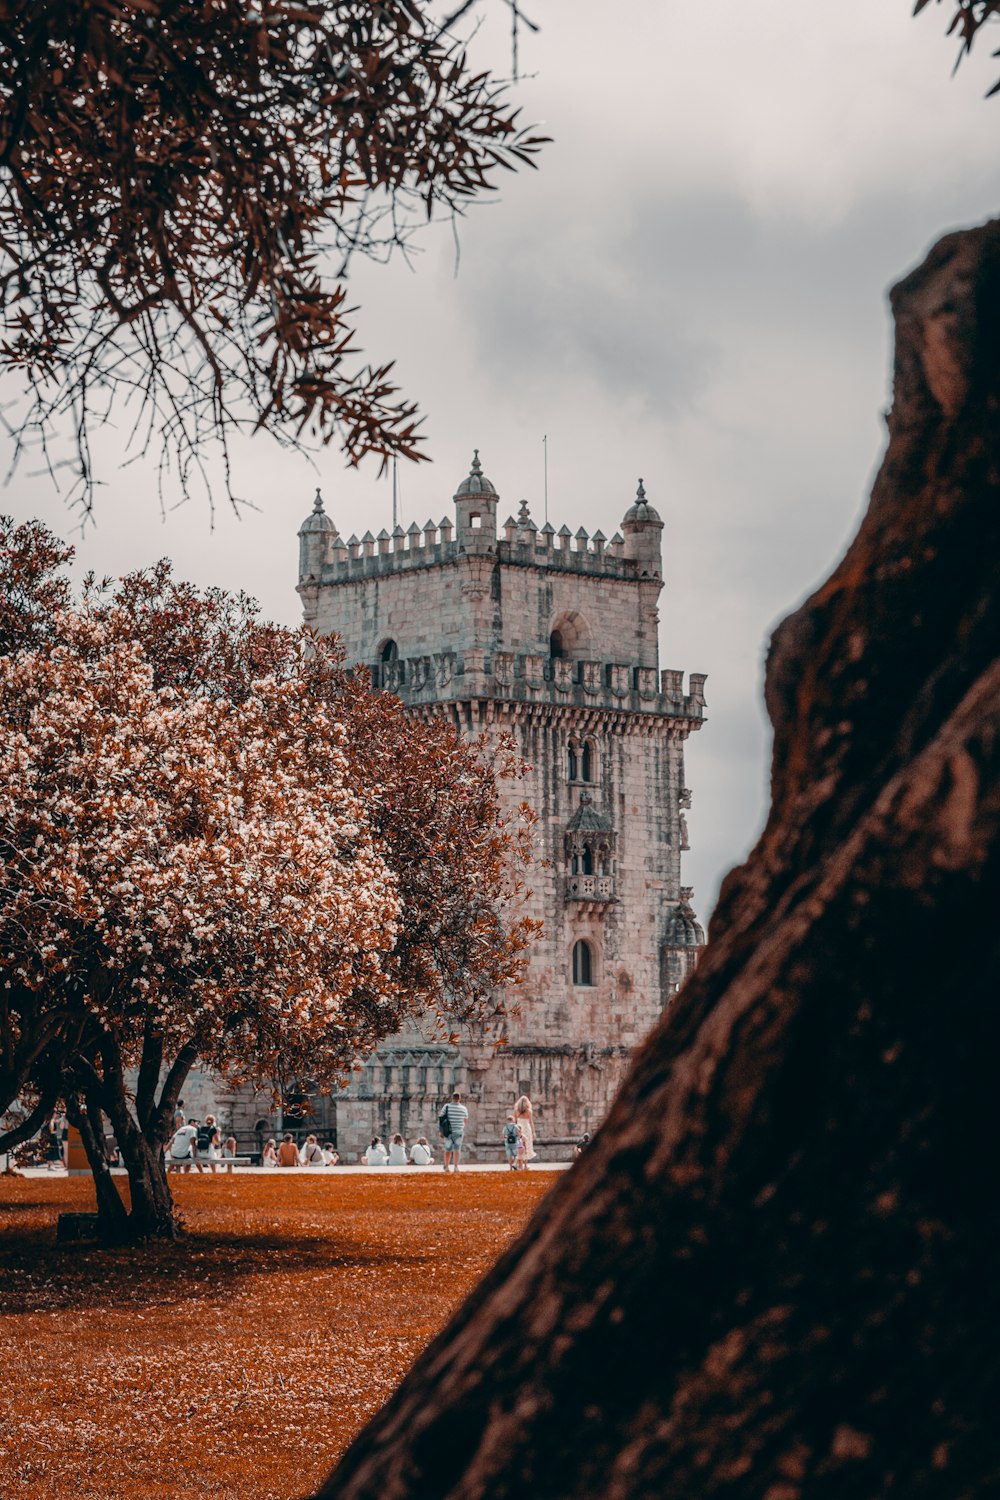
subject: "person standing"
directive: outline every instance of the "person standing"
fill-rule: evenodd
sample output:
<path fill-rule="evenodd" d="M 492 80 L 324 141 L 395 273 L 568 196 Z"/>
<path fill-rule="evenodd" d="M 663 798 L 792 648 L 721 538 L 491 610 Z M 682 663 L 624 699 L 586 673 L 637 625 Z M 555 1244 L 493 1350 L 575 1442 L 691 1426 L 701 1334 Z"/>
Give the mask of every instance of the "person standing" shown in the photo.
<path fill-rule="evenodd" d="M 527 1095 L 522 1095 L 516 1102 L 514 1106 L 514 1115 L 522 1136 L 524 1144 L 524 1166 L 527 1167 L 536 1156 L 534 1145 L 534 1126 L 532 1105 L 530 1099 Z"/>
<path fill-rule="evenodd" d="M 447 1113 L 448 1133 L 444 1138 L 444 1171 L 448 1171 L 450 1166 L 453 1171 L 458 1171 L 469 1113 L 462 1101 L 461 1090 L 455 1089 L 443 1113 Z"/>
<path fill-rule="evenodd" d="M 519 1130 L 513 1114 L 509 1113 L 502 1134 L 506 1160 L 510 1170 L 515 1171 L 518 1167 L 518 1152 Z"/>

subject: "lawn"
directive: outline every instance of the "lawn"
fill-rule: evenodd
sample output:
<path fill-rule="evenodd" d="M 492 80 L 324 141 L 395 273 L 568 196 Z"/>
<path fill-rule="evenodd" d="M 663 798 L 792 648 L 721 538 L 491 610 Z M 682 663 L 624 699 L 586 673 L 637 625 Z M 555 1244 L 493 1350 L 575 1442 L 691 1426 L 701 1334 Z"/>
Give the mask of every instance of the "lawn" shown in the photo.
<path fill-rule="evenodd" d="M 371 1414 L 386 1400 L 417 1354 L 520 1228 L 554 1179 L 551 1174 L 322 1174 L 183 1176 L 171 1180 L 189 1235 L 177 1245 L 127 1250 L 55 1248 L 57 1212 L 93 1207 L 89 1179 L 0 1178 L 0 1366 L 4 1371 L 4 1417 L 0 1423 L 0 1496 L 5 1500 L 65 1500 L 68 1496 L 112 1500 L 287 1500 L 308 1493 Z"/>

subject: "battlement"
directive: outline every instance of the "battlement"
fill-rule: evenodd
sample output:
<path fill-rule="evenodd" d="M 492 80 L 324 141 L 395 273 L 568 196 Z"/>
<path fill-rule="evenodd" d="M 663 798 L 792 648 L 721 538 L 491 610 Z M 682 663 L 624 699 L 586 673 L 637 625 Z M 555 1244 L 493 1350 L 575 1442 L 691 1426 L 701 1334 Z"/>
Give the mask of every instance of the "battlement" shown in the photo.
<path fill-rule="evenodd" d="M 376 685 L 399 694 L 408 705 L 415 706 L 432 703 L 481 698 L 510 702 L 543 703 L 674 717 L 698 726 L 705 717 L 705 674 L 689 673 L 688 692 L 684 692 L 684 671 L 597 661 L 554 659 L 538 654 L 468 650 L 443 652 L 385 662 L 371 668 Z"/>
<path fill-rule="evenodd" d="M 300 578 L 300 585 L 372 579 L 455 563 L 466 551 L 454 537 L 454 525 L 445 518 L 439 523 L 428 521 L 422 528 L 413 523 L 406 532 L 399 526 L 392 535 L 383 529 L 376 537 L 369 531 L 361 539 L 354 535 L 345 540 L 334 532 L 328 532 L 318 573 Z M 591 536 L 582 526 L 574 535 L 566 525 L 558 531 L 552 526 L 519 528 L 511 517 L 504 527 L 504 539 L 474 553 L 479 557 L 492 555 L 506 565 L 535 567 L 616 578 L 639 578 L 639 562 L 624 556 L 624 539 L 619 532 L 609 541 L 600 529 Z"/>
<path fill-rule="evenodd" d="M 326 512 L 318 489 L 313 510 L 300 529 L 299 590 L 323 584 L 372 579 L 458 562 L 462 557 L 491 558 L 505 564 L 624 579 L 661 578 L 660 537 L 664 525 L 647 498 L 640 478 L 636 498 L 623 517 L 622 529 L 609 540 L 600 529 L 591 535 L 581 526 L 574 534 L 568 526 L 536 525 L 526 501 L 521 502 L 517 518 L 508 517 L 499 536 L 497 517 L 498 492 L 483 472 L 476 450 L 469 476 L 459 485 L 454 498 L 457 518 L 395 527 L 391 534 L 383 528 L 376 537 L 371 531 L 344 539 Z"/>

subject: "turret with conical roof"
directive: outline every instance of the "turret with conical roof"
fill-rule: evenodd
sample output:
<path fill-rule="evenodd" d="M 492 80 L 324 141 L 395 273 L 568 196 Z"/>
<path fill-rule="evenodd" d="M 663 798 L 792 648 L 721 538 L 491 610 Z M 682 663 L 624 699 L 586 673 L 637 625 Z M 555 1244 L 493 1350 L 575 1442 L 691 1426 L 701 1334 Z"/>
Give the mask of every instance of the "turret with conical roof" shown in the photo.
<path fill-rule="evenodd" d="M 625 514 L 622 524 L 625 539 L 624 546 L 624 556 L 636 562 L 639 574 L 659 578 L 662 572 L 661 549 L 661 537 L 663 523 L 658 513 L 649 503 L 645 493 L 643 479 L 639 478 L 636 499 Z"/>
<path fill-rule="evenodd" d="M 457 523 L 456 538 L 459 552 L 483 553 L 495 549 L 497 535 L 496 522 L 498 494 L 494 485 L 483 473 L 477 448 L 475 449 L 469 475 L 459 485 L 454 497 Z"/>
<path fill-rule="evenodd" d="M 318 581 L 324 564 L 329 561 L 333 543 L 338 536 L 336 525 L 325 512 L 320 489 L 317 487 L 312 511 L 302 524 L 298 533 L 300 544 L 299 579 L 300 585 L 312 579 Z"/>

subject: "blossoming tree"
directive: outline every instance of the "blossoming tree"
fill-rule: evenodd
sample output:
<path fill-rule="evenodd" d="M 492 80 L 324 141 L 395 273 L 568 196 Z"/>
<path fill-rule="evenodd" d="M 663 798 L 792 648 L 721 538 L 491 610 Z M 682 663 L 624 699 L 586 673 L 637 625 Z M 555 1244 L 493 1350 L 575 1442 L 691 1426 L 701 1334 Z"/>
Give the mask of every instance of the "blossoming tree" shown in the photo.
<path fill-rule="evenodd" d="M 116 585 L 88 583 L 80 607 L 56 606 L 44 632 L 25 633 L 0 661 L 0 1104 L 34 1089 L 39 1113 L 61 1096 L 85 1140 L 108 1235 L 170 1234 L 175 1226 L 162 1156 L 178 1094 L 196 1060 L 232 1079 L 303 1075 L 331 1084 L 410 1012 L 436 1006 L 444 1017 L 491 1006 L 490 987 L 517 975 L 532 924 L 507 918 L 520 890 L 514 861 L 527 857 L 523 837 L 501 817 L 493 771 L 445 725 L 416 725 L 345 675 L 334 647 L 257 621 L 252 601 L 178 585 L 165 565 Z M 127 1215 L 108 1173 L 102 1146 L 107 1116 L 129 1172 L 131 1212 Z M 6 529 L 6 564 L 38 541 Z"/>

